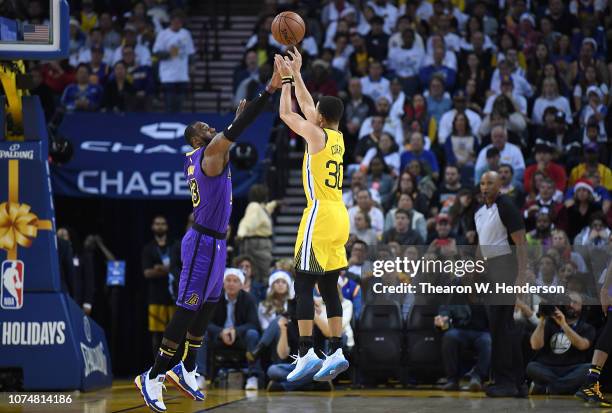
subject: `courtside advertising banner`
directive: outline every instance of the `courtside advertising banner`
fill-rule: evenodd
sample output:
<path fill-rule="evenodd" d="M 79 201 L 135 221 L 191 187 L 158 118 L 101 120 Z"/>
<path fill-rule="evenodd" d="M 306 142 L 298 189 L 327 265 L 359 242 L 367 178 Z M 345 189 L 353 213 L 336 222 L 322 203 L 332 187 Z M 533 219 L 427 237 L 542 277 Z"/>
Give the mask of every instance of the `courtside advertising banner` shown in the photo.
<path fill-rule="evenodd" d="M 74 153 L 72 160 L 64 165 L 52 167 L 52 178 L 54 193 L 58 195 L 77 197 L 100 197 L 142 199 L 184 199 L 191 196 L 183 172 L 184 154 L 192 150 L 182 137 L 186 126 L 195 121 L 203 121 L 220 131 L 234 120 L 234 114 L 167 114 L 133 113 L 129 115 L 110 113 L 75 113 L 66 115 L 59 129 L 59 134 L 72 142 Z M 233 193 L 236 198 L 245 195 L 252 184 L 256 183 L 261 173 L 261 161 L 265 156 L 272 123 L 272 115 L 264 112 L 242 135 L 239 142 L 250 144 L 249 148 L 256 154 L 258 162 L 253 169 L 241 170 L 232 164 Z"/>

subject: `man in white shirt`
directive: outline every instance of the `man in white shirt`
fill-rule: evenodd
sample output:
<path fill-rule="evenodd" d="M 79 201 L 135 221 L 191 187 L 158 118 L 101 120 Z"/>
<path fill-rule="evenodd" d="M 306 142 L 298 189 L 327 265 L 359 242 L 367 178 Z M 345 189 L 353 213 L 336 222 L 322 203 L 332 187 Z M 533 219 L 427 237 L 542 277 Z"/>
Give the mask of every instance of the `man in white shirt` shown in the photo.
<path fill-rule="evenodd" d="M 431 3 L 427 0 L 418 0 L 415 2 L 419 5 L 418 6 L 416 10 L 416 16 L 421 20 L 426 21 L 424 22 L 429 22 L 429 19 L 433 16 L 434 12 L 432 3 Z"/>
<path fill-rule="evenodd" d="M 389 49 L 388 56 L 388 67 L 395 72 L 396 76 L 400 79 L 406 93 L 412 95 L 416 93 L 419 86 L 419 79 L 418 75 L 423 63 L 425 55 L 424 50 L 416 45 L 415 41 L 414 30 L 407 28 L 402 33 L 402 46 Z"/>
<path fill-rule="evenodd" d="M 390 110 L 391 106 L 388 97 L 381 96 L 375 103 L 376 112 L 376 116 L 380 116 L 384 117 L 384 125 L 383 130 L 393 136 L 399 148 L 403 147 L 404 141 L 403 126 L 400 118 L 394 116 L 390 116 Z M 373 130 L 372 125 L 372 120 L 375 116 L 370 116 L 363 121 L 359 133 L 360 138 L 370 134 Z"/>
<path fill-rule="evenodd" d="M 498 68 L 494 72 L 491 79 L 490 90 L 496 93 L 501 93 L 501 79 L 509 75 L 512 79 L 515 93 L 523 96 L 527 98 L 531 97 L 533 94 L 533 88 L 525 78 L 521 74 L 519 70 L 513 72 L 511 67 L 507 60 L 503 60 L 498 64 Z"/>
<path fill-rule="evenodd" d="M 374 61 L 369 63 L 368 72 L 369 75 L 361 78 L 362 90 L 363 94 L 373 99 L 371 100 L 377 101 L 379 97 L 383 96 L 390 100 L 390 84 L 389 80 L 383 77 L 383 68 L 381 62 Z"/>
<path fill-rule="evenodd" d="M 372 7 L 372 8 L 376 14 L 381 17 L 385 20 L 384 29 L 385 33 L 392 33 L 397 21 L 398 15 L 398 9 L 387 0 L 376 0 L 368 2 L 368 6 Z"/>
<path fill-rule="evenodd" d="M 425 60 L 422 65 L 425 66 L 430 65 L 434 63 L 434 51 L 436 48 L 443 47 L 445 51 L 444 57 L 442 61 L 442 64 L 456 71 L 458 66 L 457 63 L 457 58 L 455 54 L 446 44 L 445 38 L 438 34 L 433 34 L 427 41 L 427 46 Z"/>
<path fill-rule="evenodd" d="M 176 11 L 172 14 L 170 25 L 167 29 L 161 31 L 157 36 L 155 43 L 153 47 L 153 51 L 160 60 L 159 67 L 159 75 L 164 93 L 166 106 L 166 110 L 170 112 L 179 112 L 190 80 L 189 75 L 189 57 L 195 53 L 195 49 L 191 35 L 189 31 L 183 27 L 183 15 L 181 11 Z"/>
<path fill-rule="evenodd" d="M 403 15 L 398 18 L 396 25 L 395 32 L 390 36 L 388 44 L 388 49 L 395 48 L 401 48 L 403 45 L 403 34 L 404 30 L 412 28 L 412 22 L 409 16 Z M 418 33 L 413 31 L 414 37 L 414 43 L 413 47 L 417 47 L 424 51 L 425 50 L 424 43 L 422 37 Z"/>
<path fill-rule="evenodd" d="M 371 222 L 371 228 L 374 229 L 379 237 L 382 235 L 384 224 L 384 216 L 381 210 L 375 206 L 368 190 L 364 189 L 359 191 L 356 197 L 357 205 L 354 206 L 348 209 L 349 217 L 349 222 L 353 224 L 356 213 L 360 210 L 364 213 L 369 215 Z"/>
<path fill-rule="evenodd" d="M 136 28 L 133 24 L 127 23 L 124 28 L 124 34 L 123 45 L 116 48 L 114 52 L 112 66 L 124 58 L 122 53 L 124 44 L 134 47 L 137 65 L 140 66 L 152 66 L 151 54 L 148 48 L 137 43 L 137 33 Z"/>
<path fill-rule="evenodd" d="M 356 12 L 356 10 L 350 2 L 346 0 L 333 0 L 323 7 L 321 14 L 321 18 L 323 25 L 327 26 L 329 23 L 336 22 L 339 18 L 343 17 L 342 14 L 347 11 L 351 11 Z"/>
<path fill-rule="evenodd" d="M 462 40 L 460 36 L 455 33 L 451 31 L 451 21 L 452 17 L 447 15 L 443 15 L 438 18 L 438 23 L 439 25 L 437 33 L 438 35 L 443 37 L 446 49 L 451 51 L 456 52 L 460 51 Z M 427 50 L 433 50 L 435 45 L 433 45 L 433 39 L 434 38 L 430 37 L 427 42 Z"/>
<path fill-rule="evenodd" d="M 498 148 L 500 155 L 500 164 L 510 164 L 514 170 L 514 180 L 515 186 L 519 186 L 522 182 L 525 169 L 525 160 L 519 147 L 511 143 L 507 142 L 507 131 L 505 126 L 501 125 L 495 125 L 491 131 L 491 141 L 492 143 L 482 148 L 478 155 L 475 166 L 476 177 L 480 177 L 480 171 L 488 166 L 486 156 L 488 150 L 493 147 Z M 474 180 L 478 183 L 478 178 Z"/>

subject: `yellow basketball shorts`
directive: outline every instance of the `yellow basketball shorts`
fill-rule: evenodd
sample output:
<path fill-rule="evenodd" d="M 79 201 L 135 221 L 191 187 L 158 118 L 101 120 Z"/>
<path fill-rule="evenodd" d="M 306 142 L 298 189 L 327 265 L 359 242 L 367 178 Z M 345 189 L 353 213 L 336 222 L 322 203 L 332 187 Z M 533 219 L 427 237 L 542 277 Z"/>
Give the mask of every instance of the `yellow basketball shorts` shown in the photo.
<path fill-rule="evenodd" d="M 176 311 L 176 305 L 148 304 L 148 330 L 151 332 L 164 332 L 167 325 L 172 317 Z"/>
<path fill-rule="evenodd" d="M 318 274 L 345 269 L 347 265 L 347 260 L 345 246 L 348 241 L 350 228 L 348 212 L 343 202 L 315 200 L 304 210 L 297 235 L 294 255 L 295 267 L 297 271 Z"/>

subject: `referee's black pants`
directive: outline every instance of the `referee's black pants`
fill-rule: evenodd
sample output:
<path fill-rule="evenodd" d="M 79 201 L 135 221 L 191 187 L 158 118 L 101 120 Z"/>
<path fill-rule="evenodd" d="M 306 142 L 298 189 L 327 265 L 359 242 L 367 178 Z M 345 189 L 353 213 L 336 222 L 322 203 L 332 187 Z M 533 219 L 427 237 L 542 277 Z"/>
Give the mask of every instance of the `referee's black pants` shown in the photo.
<path fill-rule="evenodd" d="M 520 329 L 515 323 L 513 318 L 515 297 L 510 295 L 493 294 L 491 294 L 487 313 L 491 335 L 492 354 L 491 359 L 491 373 L 496 385 L 507 386 L 521 386 L 524 382 L 524 368 L 521 344 L 521 334 Z M 495 283 L 505 283 L 509 285 L 514 285 L 516 280 L 518 267 L 516 255 L 511 254 L 487 259 L 487 265 L 492 289 L 495 291 Z"/>

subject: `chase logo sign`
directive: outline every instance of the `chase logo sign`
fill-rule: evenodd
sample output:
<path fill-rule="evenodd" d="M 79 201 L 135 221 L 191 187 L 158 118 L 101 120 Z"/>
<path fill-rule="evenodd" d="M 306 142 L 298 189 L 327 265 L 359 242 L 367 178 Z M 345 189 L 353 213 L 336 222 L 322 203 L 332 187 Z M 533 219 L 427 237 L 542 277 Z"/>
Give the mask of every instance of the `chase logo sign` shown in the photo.
<path fill-rule="evenodd" d="M 23 304 L 24 290 L 24 263 L 20 260 L 6 260 L 2 262 L 0 284 L 0 308 L 8 310 L 16 310 L 22 308 Z"/>
<path fill-rule="evenodd" d="M 142 126 L 139 130 L 142 134 L 154 139 L 163 140 L 170 140 L 179 138 L 183 136 L 186 126 L 185 124 L 177 122 L 160 122 Z"/>

